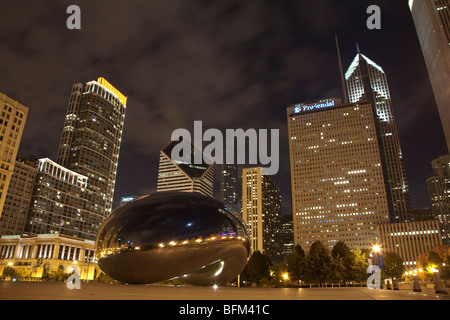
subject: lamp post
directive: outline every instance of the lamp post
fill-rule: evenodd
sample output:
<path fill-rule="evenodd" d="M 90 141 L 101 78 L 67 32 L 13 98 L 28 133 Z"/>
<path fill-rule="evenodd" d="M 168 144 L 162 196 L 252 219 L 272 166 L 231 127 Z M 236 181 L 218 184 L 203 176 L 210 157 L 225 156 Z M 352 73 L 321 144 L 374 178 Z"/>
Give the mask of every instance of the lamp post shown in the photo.
<path fill-rule="evenodd" d="M 416 292 L 422 292 L 421 286 L 420 286 L 417 275 L 416 270 L 414 270 L 413 277 L 413 291 Z"/>
<path fill-rule="evenodd" d="M 436 268 L 434 268 L 434 280 L 435 284 L 434 289 L 435 289 L 435 293 L 443 294 L 447 294 L 447 290 L 446 290 L 444 282 L 440 279 L 440 274 L 438 269 Z"/>

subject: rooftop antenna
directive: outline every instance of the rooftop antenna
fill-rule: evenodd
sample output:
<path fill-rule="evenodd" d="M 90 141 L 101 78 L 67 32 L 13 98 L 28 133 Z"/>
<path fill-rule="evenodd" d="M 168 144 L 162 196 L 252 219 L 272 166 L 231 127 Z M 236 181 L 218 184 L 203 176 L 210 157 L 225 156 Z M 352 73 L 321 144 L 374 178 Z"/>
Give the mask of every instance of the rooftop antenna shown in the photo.
<path fill-rule="evenodd" d="M 349 101 L 346 84 L 344 75 L 342 63 L 341 58 L 340 51 L 337 34 L 335 34 L 335 38 L 337 50 L 339 67 L 340 71 L 341 80 L 342 84 L 342 88 L 344 97 L 344 103 L 348 105 Z M 358 53 L 359 51 L 359 46 L 358 48 Z"/>
<path fill-rule="evenodd" d="M 356 43 L 357 53 L 360 54 L 361 53 L 360 50 L 358 42 Z"/>

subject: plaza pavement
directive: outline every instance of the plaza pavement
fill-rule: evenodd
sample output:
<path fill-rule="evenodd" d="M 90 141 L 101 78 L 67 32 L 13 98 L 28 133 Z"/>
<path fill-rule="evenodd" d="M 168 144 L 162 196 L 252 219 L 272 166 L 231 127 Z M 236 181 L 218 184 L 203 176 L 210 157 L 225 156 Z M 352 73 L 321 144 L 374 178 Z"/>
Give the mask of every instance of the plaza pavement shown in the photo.
<path fill-rule="evenodd" d="M 244 300 L 366 300 L 450 300 L 450 295 L 440 294 L 435 294 L 433 289 L 425 289 L 421 294 L 410 290 L 372 290 L 365 287 L 337 288 L 278 288 L 220 287 L 216 289 L 209 287 L 183 286 L 178 287 L 159 285 L 138 285 L 81 283 L 81 289 L 68 289 L 64 282 L 20 282 L 0 281 L 0 300 L 175 300 L 179 301 L 186 300 L 227 300 L 231 301 Z"/>

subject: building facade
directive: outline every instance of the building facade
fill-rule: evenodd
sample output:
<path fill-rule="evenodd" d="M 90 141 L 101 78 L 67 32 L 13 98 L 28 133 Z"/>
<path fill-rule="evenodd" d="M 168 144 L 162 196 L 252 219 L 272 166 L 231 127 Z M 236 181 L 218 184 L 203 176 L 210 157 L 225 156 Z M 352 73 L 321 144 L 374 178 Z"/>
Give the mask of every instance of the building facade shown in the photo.
<path fill-rule="evenodd" d="M 13 173 L 16 158 L 28 113 L 28 108 L 26 107 L 2 93 L 0 93 L 0 216 L 3 209 L 10 180 Z"/>
<path fill-rule="evenodd" d="M 61 234 L 93 240 L 96 238 L 98 230 L 98 221 L 95 216 L 93 217 L 87 208 L 89 208 L 89 194 L 87 189 L 88 177 L 64 167 L 49 159 L 38 159 L 37 174 L 28 215 L 28 220 L 25 226 L 25 233 L 33 235 L 46 234 Z"/>
<path fill-rule="evenodd" d="M 444 243 L 450 244 L 450 155 L 446 155 L 432 161 L 432 167 L 435 175 L 427 179 L 427 183 L 430 199 L 432 206 L 431 208 L 433 216 L 439 221 L 441 228 Z"/>
<path fill-rule="evenodd" d="M 287 111 L 293 220 L 294 244 L 300 244 L 306 253 L 313 242 L 320 241 L 331 250 L 338 241 L 342 241 L 350 247 L 369 248 L 377 242 L 377 224 L 389 222 L 389 208 L 385 180 L 382 167 L 379 141 L 377 137 L 376 121 L 370 101 L 342 105 L 338 99 L 328 99 L 319 101 L 288 106 Z"/>
<path fill-rule="evenodd" d="M 450 90 L 448 89 L 450 84 L 450 0 L 408 0 L 418 37 L 420 43 L 436 101 L 448 149 L 450 152 Z"/>
<path fill-rule="evenodd" d="M 419 255 L 430 251 L 438 245 L 442 245 L 442 238 L 438 221 L 434 220 L 424 220 L 415 222 L 382 224 L 378 226 L 379 244 L 383 252 L 394 252 L 403 258 L 405 267 L 407 269 L 413 269 L 417 268 L 417 263 Z"/>
<path fill-rule="evenodd" d="M 80 270 L 80 278 L 83 280 L 92 280 L 97 278 L 101 272 L 96 262 L 94 254 L 95 242 L 93 241 L 80 238 L 53 234 L 41 234 L 37 236 L 24 236 L 14 235 L 2 236 L 0 239 L 0 277 L 3 273 L 5 266 L 9 266 L 15 269 L 20 269 L 27 277 L 38 278 L 50 278 L 55 277 L 59 274 L 71 274 L 74 266 L 78 266 Z"/>
<path fill-rule="evenodd" d="M 238 212 L 240 212 L 239 188 L 238 183 L 238 164 L 228 164 L 224 163 L 219 165 L 220 169 L 219 173 L 220 175 L 220 181 L 219 200 L 220 200 Z"/>
<path fill-rule="evenodd" d="M 381 163 L 388 196 L 388 203 L 390 211 L 390 222 L 405 222 L 410 220 L 411 205 L 406 174 L 392 103 L 386 75 L 381 67 L 364 55 L 358 52 L 348 69 L 345 75 L 350 104 L 363 101 L 369 101 L 373 108 L 377 137 L 380 149 Z"/>
<path fill-rule="evenodd" d="M 281 194 L 279 189 L 268 175 L 264 174 L 263 168 L 259 167 L 253 168 L 245 168 L 242 172 L 242 217 L 247 226 L 250 238 L 250 244 L 251 252 L 258 251 L 267 255 L 274 261 L 282 260 L 282 245 L 281 241 L 282 237 L 281 206 Z"/>
<path fill-rule="evenodd" d="M 15 160 L 14 172 L 11 178 L 5 202 L 0 220 L 0 235 L 19 235 L 23 234 L 26 223 L 38 170 L 36 166 L 36 160 L 20 159 Z"/>
<path fill-rule="evenodd" d="M 185 162 L 179 161 L 172 161 L 171 156 L 172 150 L 178 142 L 173 142 L 160 151 L 160 155 L 157 186 L 157 192 L 171 191 L 192 192 L 196 192 L 213 198 L 214 182 L 214 166 L 205 163 L 199 164 L 191 164 L 189 160 Z M 191 151 L 192 155 L 191 159 L 194 159 L 194 153 L 200 151 L 197 151 L 192 147 Z"/>
<path fill-rule="evenodd" d="M 69 100 L 66 117 L 62 133 L 56 162 L 67 169 L 88 177 L 89 181 L 86 187 L 88 191 L 86 209 L 94 220 L 94 224 L 99 227 L 112 210 L 114 191 L 126 108 L 127 98 L 102 77 L 96 81 L 92 81 L 85 84 L 78 83 L 73 85 Z"/>

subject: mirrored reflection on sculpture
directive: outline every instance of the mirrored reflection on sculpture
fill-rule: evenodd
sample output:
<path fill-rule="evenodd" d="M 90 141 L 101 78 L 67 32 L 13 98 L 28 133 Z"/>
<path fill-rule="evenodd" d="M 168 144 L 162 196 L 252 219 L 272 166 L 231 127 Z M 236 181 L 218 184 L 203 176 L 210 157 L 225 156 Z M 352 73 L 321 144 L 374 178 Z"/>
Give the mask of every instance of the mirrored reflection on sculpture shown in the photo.
<path fill-rule="evenodd" d="M 233 280 L 245 267 L 249 252 L 249 242 L 245 224 L 237 213 L 220 201 L 197 193 L 175 192 L 159 192 L 134 201 L 116 209 L 103 224 L 99 231 L 96 243 L 96 250 L 99 266 L 105 274 L 120 282 L 135 284 L 143 284 L 159 282 L 175 278 L 197 285 L 207 285 L 222 284 Z"/>

